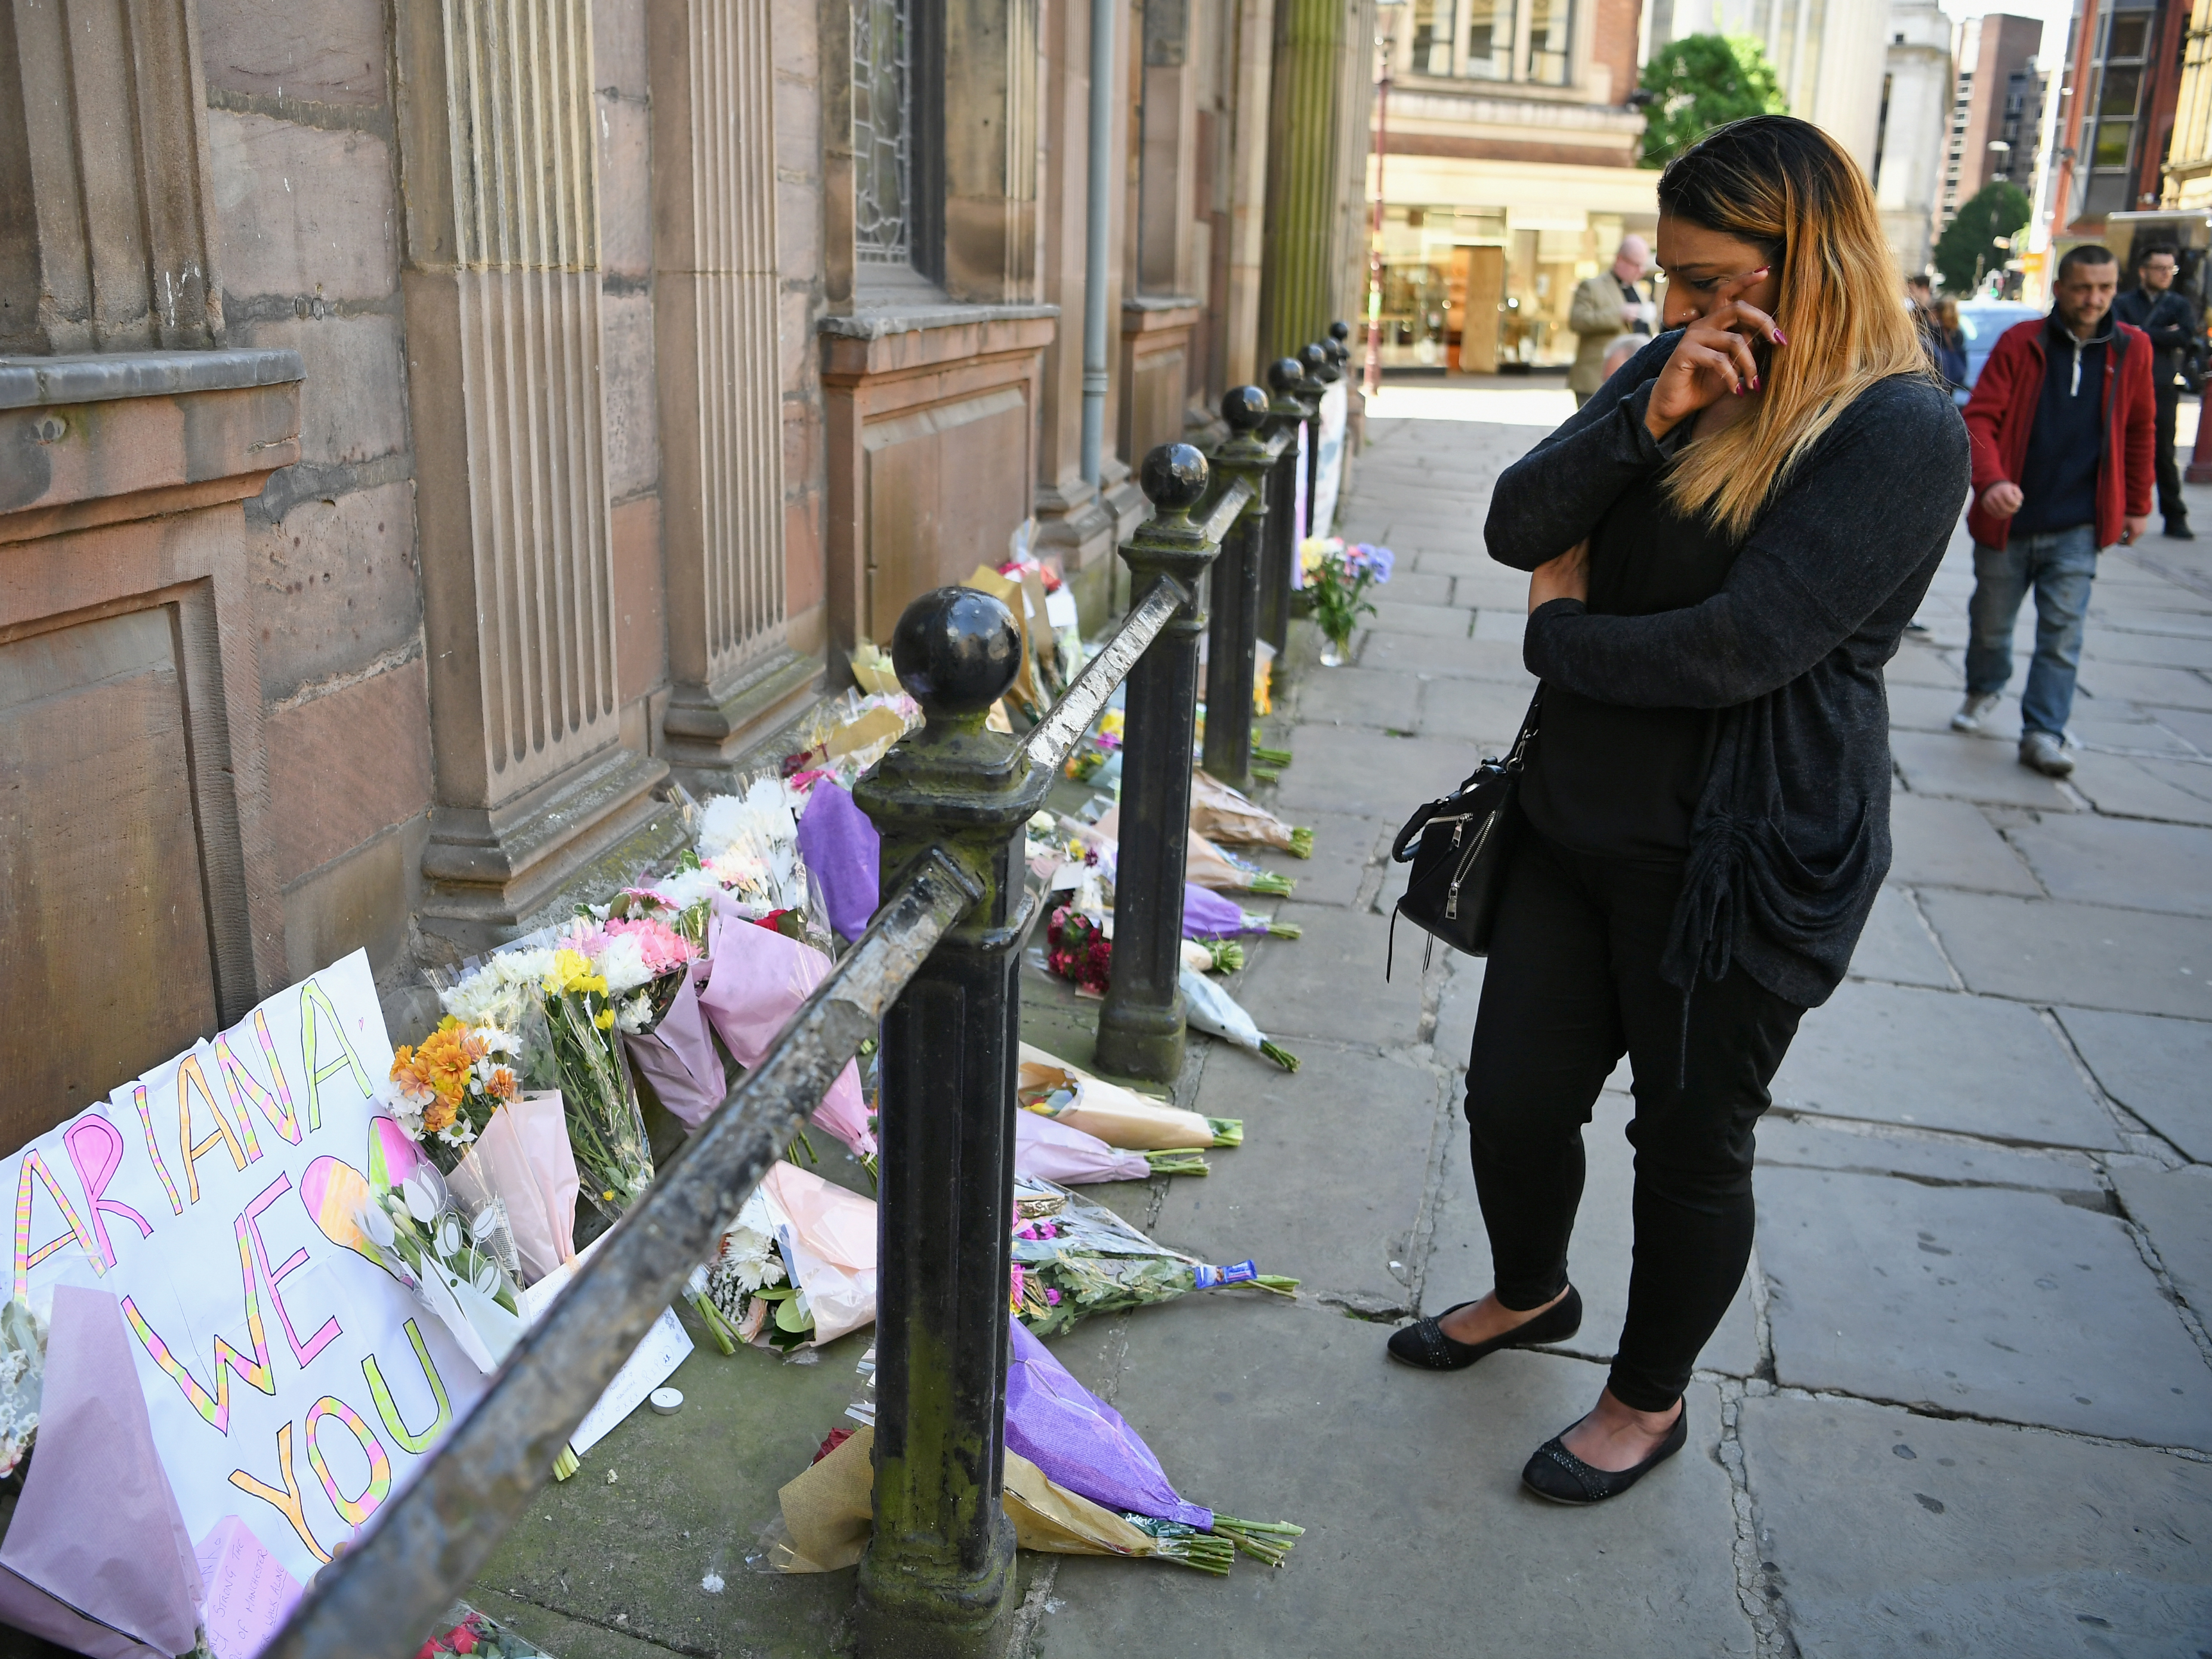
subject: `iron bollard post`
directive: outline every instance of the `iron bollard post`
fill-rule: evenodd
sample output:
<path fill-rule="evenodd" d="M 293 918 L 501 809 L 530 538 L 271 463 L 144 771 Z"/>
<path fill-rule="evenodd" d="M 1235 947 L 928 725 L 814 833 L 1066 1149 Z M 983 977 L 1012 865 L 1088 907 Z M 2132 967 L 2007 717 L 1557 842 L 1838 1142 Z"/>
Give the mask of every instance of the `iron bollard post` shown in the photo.
<path fill-rule="evenodd" d="M 1255 495 L 1228 534 L 1211 569 L 1206 698 L 1208 713 L 1203 751 L 1206 770 L 1218 780 L 1240 790 L 1249 788 L 1255 652 L 1265 556 L 1272 544 L 1273 505 L 1266 487 L 1285 441 L 1260 435 L 1270 411 L 1269 398 L 1258 386 L 1233 387 L 1224 398 L 1222 413 L 1232 434 L 1216 451 L 1210 464 L 1218 473 L 1249 479 Z"/>
<path fill-rule="evenodd" d="M 1188 596 L 1127 677 L 1112 971 L 1097 1029 L 1096 1059 L 1104 1071 L 1158 1081 L 1173 1081 L 1180 1073 L 1185 1042 L 1185 1018 L 1179 979 L 1200 634 L 1206 625 L 1196 597 L 1218 548 L 1191 515 L 1208 487 L 1206 459 L 1192 446 L 1173 443 L 1154 448 L 1143 461 L 1139 481 L 1155 514 L 1120 550 L 1132 572 L 1132 593 L 1142 593 L 1161 574 L 1177 580 Z"/>
<path fill-rule="evenodd" d="M 982 896 L 920 966 L 883 1021 L 874 1532 L 859 1571 L 858 1638 L 866 1659 L 975 1659 L 1000 1650 L 1013 1577 L 1014 1537 L 1001 1501 L 1018 1019 L 1018 951 L 1031 921 L 1018 841 L 1049 784 L 1015 739 L 986 730 L 987 712 L 1020 667 L 1020 632 L 1011 613 L 993 596 L 952 586 L 916 599 L 898 622 L 890 652 L 900 681 L 924 708 L 926 726 L 895 747 L 854 792 L 880 833 L 883 889 L 933 845 L 946 848 Z"/>
<path fill-rule="evenodd" d="M 1271 508 L 1263 556 L 1259 634 L 1279 656 L 1286 646 L 1293 573 L 1300 536 L 1296 502 L 1297 471 L 1301 460 L 1296 435 L 1308 412 L 1297 392 L 1304 377 L 1303 364 L 1296 358 L 1285 357 L 1271 363 L 1267 375 L 1273 394 L 1269 407 L 1268 434 L 1283 441 L 1271 475 Z"/>

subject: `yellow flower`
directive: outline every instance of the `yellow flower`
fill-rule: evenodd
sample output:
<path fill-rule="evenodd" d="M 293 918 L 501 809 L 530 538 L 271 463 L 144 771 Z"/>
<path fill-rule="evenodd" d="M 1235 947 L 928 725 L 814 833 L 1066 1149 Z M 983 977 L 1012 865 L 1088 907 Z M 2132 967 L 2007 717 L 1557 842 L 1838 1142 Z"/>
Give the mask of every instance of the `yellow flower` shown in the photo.
<path fill-rule="evenodd" d="M 555 994 L 565 994 L 579 988 L 580 981 L 587 981 L 592 977 L 591 963 L 584 954 L 571 948 L 561 948 L 555 952 L 553 965 L 545 982 L 545 990 Z"/>
<path fill-rule="evenodd" d="M 1318 570 L 1323 562 L 1327 548 L 1325 538 L 1309 538 L 1299 544 L 1299 557 L 1301 569 L 1305 572 Z"/>
<path fill-rule="evenodd" d="M 603 1011 L 596 1016 L 594 1023 L 598 1028 L 603 1030 L 611 1029 L 616 1022 L 616 1015 L 611 1009 Z"/>

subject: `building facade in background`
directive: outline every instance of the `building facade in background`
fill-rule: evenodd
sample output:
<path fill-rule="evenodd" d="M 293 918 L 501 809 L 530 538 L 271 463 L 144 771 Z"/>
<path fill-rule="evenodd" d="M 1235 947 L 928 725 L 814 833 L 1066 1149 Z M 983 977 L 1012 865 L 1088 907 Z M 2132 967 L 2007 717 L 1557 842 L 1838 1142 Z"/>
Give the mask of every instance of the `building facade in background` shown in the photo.
<path fill-rule="evenodd" d="M 2189 0 L 2075 0 L 2059 83 L 2046 99 L 2048 128 L 2036 192 L 2033 273 L 2042 281 L 2050 258 L 2070 244 L 2088 240 L 2129 241 L 2136 222 L 2124 216 L 2158 213 L 2168 187 L 2169 152 L 2174 136 L 2189 18 Z"/>
<path fill-rule="evenodd" d="M 1114 61 L 1093 64 L 1087 0 L 134 0 L 129 6 L 0 10 L 0 766 L 15 787 L 0 800 L 0 957 L 15 987 L 0 1145 L 15 1146 L 319 965 L 365 947 L 398 1031 L 422 1028 L 423 973 L 608 892 L 681 839 L 673 784 L 706 792 L 781 757 L 792 723 L 845 685 L 854 642 L 884 639 L 912 596 L 1001 560 L 1025 526 L 1097 624 L 1109 604 L 1114 544 L 1144 510 L 1130 469 L 1153 443 L 1210 431 L 1218 397 L 1357 305 L 1373 0 L 1111 0 Z M 1091 477 L 1080 456 L 1093 77 L 1107 115 L 1105 456 Z M 1559 27 L 1516 37 L 1540 82 Z"/>
<path fill-rule="evenodd" d="M 1870 174 L 1886 236 L 1901 270 L 1908 274 L 1929 271 L 1948 130 L 1952 88 L 1951 24 L 1934 0 L 1892 0 L 1874 166 Z"/>
<path fill-rule="evenodd" d="M 2043 25 L 2040 19 L 1992 13 L 1959 23 L 1953 53 L 1955 69 L 1937 210 L 1936 233 L 1948 227 L 1960 207 L 1993 179 L 2004 179 L 2027 191 L 2032 190 L 2045 82 L 2034 63 L 2041 48 Z"/>
<path fill-rule="evenodd" d="M 1383 204 L 1382 361 L 1387 367 L 1477 373 L 1569 362 L 1577 346 L 1565 322 L 1576 283 L 1609 263 L 1623 233 L 1656 229 L 1656 173 L 1636 165 L 1644 119 L 1626 102 L 1637 82 L 1638 21 L 1637 0 L 1410 0 L 1383 13 L 1390 90 L 1378 117 L 1384 128 L 1380 184 Z"/>
<path fill-rule="evenodd" d="M 1869 175 L 1874 172 L 1887 46 L 1893 45 L 1888 0 L 1651 0 L 1647 53 L 1670 41 L 1694 33 L 1745 34 L 1759 40 L 1778 80 L 1790 112 L 1816 123 L 1838 140 Z"/>

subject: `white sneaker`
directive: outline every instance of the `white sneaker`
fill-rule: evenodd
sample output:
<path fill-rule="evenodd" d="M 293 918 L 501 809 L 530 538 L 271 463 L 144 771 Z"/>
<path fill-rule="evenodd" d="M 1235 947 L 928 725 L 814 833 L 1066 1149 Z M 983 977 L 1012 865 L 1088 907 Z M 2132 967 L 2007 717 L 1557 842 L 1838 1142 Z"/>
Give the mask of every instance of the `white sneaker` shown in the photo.
<path fill-rule="evenodd" d="M 1949 724 L 1954 731 L 1968 733 L 1978 733 L 1982 730 L 1984 720 L 1995 710 L 2001 700 L 2000 694 L 1969 694 Z"/>
<path fill-rule="evenodd" d="M 2075 768 L 2074 757 L 2065 752 L 2060 738 L 2048 732 L 2035 731 L 2026 733 L 2020 744 L 2019 757 L 2021 763 L 2054 778 L 2068 776 Z"/>

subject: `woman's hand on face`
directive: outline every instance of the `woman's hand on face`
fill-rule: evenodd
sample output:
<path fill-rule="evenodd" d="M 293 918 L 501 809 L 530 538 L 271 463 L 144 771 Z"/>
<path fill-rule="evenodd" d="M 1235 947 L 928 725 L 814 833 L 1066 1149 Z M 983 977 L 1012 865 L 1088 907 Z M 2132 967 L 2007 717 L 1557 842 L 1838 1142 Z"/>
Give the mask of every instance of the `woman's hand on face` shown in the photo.
<path fill-rule="evenodd" d="M 1740 299 L 1730 298 L 1687 324 L 1684 337 L 1654 384 L 1646 416 L 1647 428 L 1656 438 L 1723 398 L 1759 390 L 1759 368 L 1751 340 L 1760 337 L 1778 348 L 1788 343 L 1770 314 Z M 1764 270 L 1747 274 L 1747 283 L 1754 283 L 1767 274 Z"/>
<path fill-rule="evenodd" d="M 1548 601 L 1565 598 L 1586 602 L 1588 596 L 1588 543 L 1586 538 L 1564 553 L 1537 567 L 1531 575 L 1528 609 L 1531 614 Z"/>

